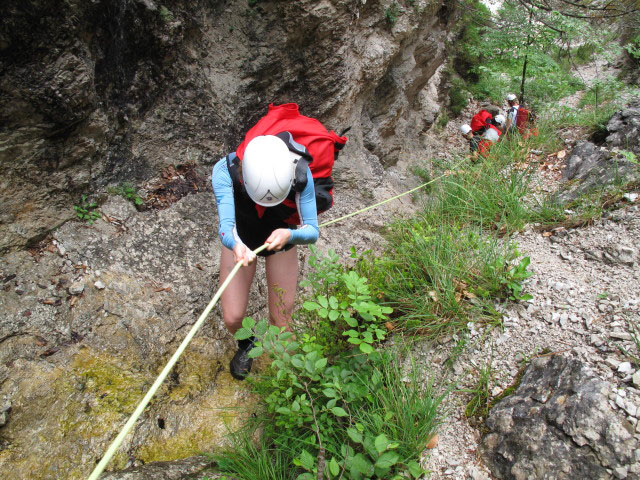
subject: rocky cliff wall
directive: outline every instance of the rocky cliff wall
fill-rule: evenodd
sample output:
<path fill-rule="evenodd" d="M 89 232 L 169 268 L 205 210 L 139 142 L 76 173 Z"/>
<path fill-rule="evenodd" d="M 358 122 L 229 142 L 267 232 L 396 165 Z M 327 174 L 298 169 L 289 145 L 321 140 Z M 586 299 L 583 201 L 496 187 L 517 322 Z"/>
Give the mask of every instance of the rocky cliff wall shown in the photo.
<path fill-rule="evenodd" d="M 2 213 L 0 219 L 0 250 L 16 249 L 36 241 L 68 219 L 81 193 L 98 192 L 104 185 L 127 181 L 139 184 L 157 175 L 166 166 L 190 162 L 206 166 L 239 143 L 245 130 L 264 113 L 268 102 L 298 101 L 306 115 L 316 116 L 335 130 L 352 126 L 347 165 L 366 178 L 380 174 L 380 166 L 394 165 L 405 151 L 420 148 L 420 134 L 430 126 L 438 107 L 429 83 L 445 56 L 445 42 L 454 14 L 449 2 L 422 0 L 395 2 L 356 0 L 226 2 L 170 0 L 162 4 L 151 0 L 66 1 L 10 0 L 3 2 L 4 13 L 0 27 L 0 159 Z"/>
<path fill-rule="evenodd" d="M 445 56 L 447 36 L 455 15 L 448 3 L 418 0 L 401 3 L 366 0 L 237 1 L 67 0 L 5 0 L 0 21 L 0 221 L 0 395 L 0 478 L 84 478 L 210 299 L 216 287 L 220 244 L 216 237 L 216 216 L 208 176 L 212 164 L 240 141 L 245 130 L 264 113 L 269 102 L 297 101 L 305 114 L 318 117 L 331 129 L 351 127 L 350 140 L 336 166 L 336 203 L 331 216 L 345 213 L 411 183 L 394 165 L 422 155 L 421 136 L 437 113 L 437 71 Z M 242 411 L 232 408 L 249 402 L 247 392 L 226 373 L 233 342 L 214 313 L 121 449 L 110 468 L 180 458 L 211 449 Z M 384 209 L 354 219 L 346 236 L 343 225 L 323 230 L 320 247 L 346 251 L 355 242 L 367 243 L 387 220 Z M 93 225 L 75 220 L 73 207 L 85 193 L 100 204 L 101 217 Z M 146 204 L 138 207 L 107 190 L 126 181 L 140 188 Z M 265 287 L 258 281 L 251 295 L 250 315 L 262 314 Z"/>

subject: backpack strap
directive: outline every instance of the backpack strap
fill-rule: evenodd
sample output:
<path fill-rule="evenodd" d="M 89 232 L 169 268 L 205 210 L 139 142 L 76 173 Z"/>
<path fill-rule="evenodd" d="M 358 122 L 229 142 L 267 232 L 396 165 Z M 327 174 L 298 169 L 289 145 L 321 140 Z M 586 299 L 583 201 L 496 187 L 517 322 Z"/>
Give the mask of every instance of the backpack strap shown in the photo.
<path fill-rule="evenodd" d="M 302 192 L 306 186 L 307 182 L 307 169 L 313 160 L 312 156 L 308 152 L 305 146 L 295 141 L 290 132 L 286 131 L 274 135 L 284 141 L 290 152 L 297 158 L 294 158 L 295 168 L 295 175 L 293 187 L 292 187 L 295 192 Z"/>
<path fill-rule="evenodd" d="M 237 156 L 234 151 L 226 156 L 227 167 L 233 184 L 234 190 L 241 191 L 242 187 L 242 183 L 239 177 L 239 171 L 240 163 Z"/>

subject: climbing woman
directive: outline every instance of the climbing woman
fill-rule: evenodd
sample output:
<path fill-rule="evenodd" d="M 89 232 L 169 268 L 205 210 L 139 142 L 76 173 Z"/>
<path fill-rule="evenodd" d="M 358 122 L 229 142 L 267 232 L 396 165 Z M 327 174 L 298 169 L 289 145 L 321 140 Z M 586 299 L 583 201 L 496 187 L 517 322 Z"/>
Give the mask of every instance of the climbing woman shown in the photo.
<path fill-rule="evenodd" d="M 256 256 L 252 251 L 266 243 L 268 247 L 257 255 L 265 258 L 265 264 L 270 322 L 276 326 L 288 328 L 294 304 L 298 273 L 297 245 L 315 243 L 319 235 L 317 213 L 331 207 L 333 201 L 331 171 L 335 155 L 347 139 L 328 131 L 316 120 L 300 115 L 294 103 L 277 106 L 270 105 L 268 114 L 251 129 L 238 149 L 217 162 L 213 168 L 212 181 L 219 215 L 219 234 L 223 244 L 220 263 L 220 285 L 224 282 L 236 263 L 241 261 L 243 265 L 222 295 L 221 302 L 225 326 L 232 334 L 238 330 L 246 313 L 250 289 L 256 270 Z M 238 349 L 230 363 L 231 376 L 239 380 L 244 379 L 251 369 L 252 359 L 247 355 L 253 346 L 254 338 L 238 341 Z M 318 174 L 311 174 L 314 167 Z"/>

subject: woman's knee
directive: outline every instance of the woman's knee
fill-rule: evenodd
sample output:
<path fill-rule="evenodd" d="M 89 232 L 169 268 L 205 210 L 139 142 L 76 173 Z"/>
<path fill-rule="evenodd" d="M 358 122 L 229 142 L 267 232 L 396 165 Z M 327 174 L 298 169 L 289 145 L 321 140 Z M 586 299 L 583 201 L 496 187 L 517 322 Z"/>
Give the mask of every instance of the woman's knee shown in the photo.
<path fill-rule="evenodd" d="M 242 321 L 246 313 L 237 309 L 229 312 L 223 309 L 223 321 L 227 329 L 233 333 L 241 327 Z"/>

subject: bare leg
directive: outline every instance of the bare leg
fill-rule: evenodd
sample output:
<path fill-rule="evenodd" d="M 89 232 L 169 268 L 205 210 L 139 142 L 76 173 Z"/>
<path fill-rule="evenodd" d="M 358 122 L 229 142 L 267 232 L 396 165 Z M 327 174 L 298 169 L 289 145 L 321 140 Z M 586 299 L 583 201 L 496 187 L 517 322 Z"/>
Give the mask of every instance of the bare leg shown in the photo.
<path fill-rule="evenodd" d="M 290 321 L 295 300 L 298 272 L 298 265 L 297 250 L 295 246 L 292 249 L 266 257 L 266 273 L 268 288 L 268 294 L 270 322 L 279 327 L 287 327 Z"/>
<path fill-rule="evenodd" d="M 223 313 L 223 317 L 226 328 L 233 334 L 240 328 L 247 309 L 250 287 L 256 271 L 256 262 L 254 262 L 246 267 L 241 267 L 240 269 L 221 296 L 221 304 Z M 220 274 L 219 283 L 222 284 L 231 272 L 235 265 L 233 258 L 233 252 L 224 246 L 222 249 L 220 263 Z"/>

